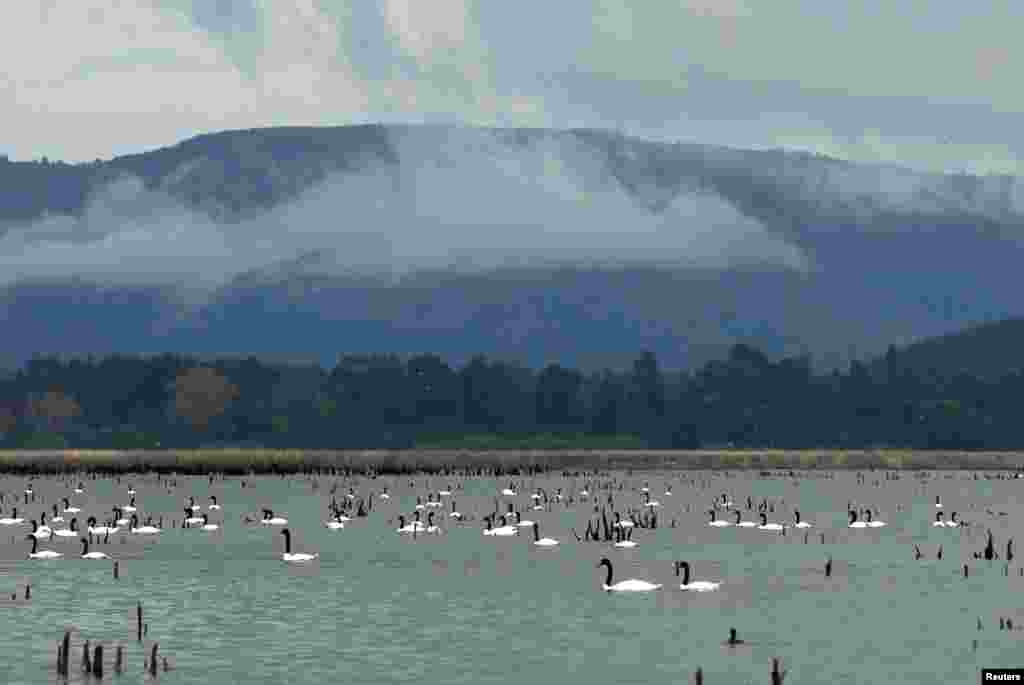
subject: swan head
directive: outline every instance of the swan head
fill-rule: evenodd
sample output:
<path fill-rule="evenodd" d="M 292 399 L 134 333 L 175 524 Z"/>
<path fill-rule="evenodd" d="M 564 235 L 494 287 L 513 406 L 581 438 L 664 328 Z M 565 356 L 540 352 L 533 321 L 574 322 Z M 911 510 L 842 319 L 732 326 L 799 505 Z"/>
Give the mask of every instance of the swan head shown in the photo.
<path fill-rule="evenodd" d="M 689 575 L 690 564 L 686 561 L 676 561 L 674 565 L 675 569 L 675 575 L 678 576 L 681 569 L 682 569 Z"/>
<path fill-rule="evenodd" d="M 610 568 L 611 567 L 611 563 L 609 559 L 605 557 L 600 560 L 596 567 L 599 568 L 603 566 L 609 567 Z"/>
<path fill-rule="evenodd" d="M 758 515 L 760 515 L 762 527 L 763 526 L 767 524 L 767 518 L 766 513 L 762 512 Z"/>
<path fill-rule="evenodd" d="M 285 528 L 281 530 L 281 534 L 285 536 L 286 538 L 290 537 L 290 530 L 287 528 Z"/>

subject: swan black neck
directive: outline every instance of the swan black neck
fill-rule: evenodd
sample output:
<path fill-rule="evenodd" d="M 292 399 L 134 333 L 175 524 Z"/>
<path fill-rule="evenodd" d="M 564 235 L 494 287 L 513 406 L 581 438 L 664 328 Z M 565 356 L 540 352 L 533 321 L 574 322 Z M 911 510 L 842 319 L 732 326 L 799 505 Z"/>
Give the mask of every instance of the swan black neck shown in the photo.
<path fill-rule="evenodd" d="M 613 576 L 613 572 L 611 562 L 606 558 L 602 558 L 598 566 L 604 566 L 607 568 L 606 575 L 605 585 L 610 587 L 612 584 Z"/>
<path fill-rule="evenodd" d="M 688 562 L 684 561 L 681 561 L 676 563 L 676 575 L 679 576 L 679 570 L 682 569 L 683 573 L 683 578 L 682 585 L 687 587 L 690 583 L 690 566 Z"/>
<path fill-rule="evenodd" d="M 760 515 L 761 521 L 761 525 L 763 526 L 767 525 L 767 518 L 766 513 L 762 512 L 758 515 Z"/>
<path fill-rule="evenodd" d="M 291 554 L 290 537 L 290 531 L 286 528 L 282 530 L 282 534 L 285 538 L 285 554 Z"/>

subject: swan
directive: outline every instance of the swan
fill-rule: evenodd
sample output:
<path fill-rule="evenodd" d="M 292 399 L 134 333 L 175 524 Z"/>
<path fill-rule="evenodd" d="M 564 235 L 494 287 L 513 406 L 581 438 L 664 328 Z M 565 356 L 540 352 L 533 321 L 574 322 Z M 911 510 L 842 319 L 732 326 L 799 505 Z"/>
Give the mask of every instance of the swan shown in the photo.
<path fill-rule="evenodd" d="M 287 562 L 307 562 L 318 558 L 319 554 L 297 553 L 291 553 L 291 540 L 290 531 L 287 527 L 281 530 L 281 534 L 285 536 L 285 551 L 281 558 Z"/>
<path fill-rule="evenodd" d="M 857 520 L 857 512 L 851 509 L 849 512 L 850 520 L 847 528 L 867 528 L 868 526 L 866 522 Z"/>
<path fill-rule="evenodd" d="M 59 511 L 57 505 L 53 503 L 52 507 L 53 515 L 50 519 L 51 523 L 63 523 L 65 520 Z"/>
<path fill-rule="evenodd" d="M 946 522 L 946 527 L 960 527 L 964 523 L 956 520 L 958 514 L 957 512 L 953 512 L 949 521 Z"/>
<path fill-rule="evenodd" d="M 395 531 L 400 534 L 405 533 L 411 533 L 418 532 L 418 528 L 412 524 L 408 525 L 405 524 L 405 517 L 399 514 L 399 528 Z"/>
<path fill-rule="evenodd" d="M 535 522 L 533 525 L 534 536 L 534 540 L 533 544 L 536 546 L 545 547 L 550 547 L 558 545 L 558 541 L 552 538 L 541 538 L 539 535 L 539 526 Z"/>
<path fill-rule="evenodd" d="M 114 534 L 118 532 L 118 528 L 109 526 L 97 526 L 95 525 L 97 521 L 95 517 L 90 517 L 87 521 L 87 532 L 94 535 L 99 535 Z"/>
<path fill-rule="evenodd" d="M 708 525 L 714 527 L 727 527 L 733 525 L 732 523 L 722 520 L 718 520 L 716 517 L 716 513 L 714 509 L 711 509 L 707 511 L 711 515 L 711 519 Z"/>
<path fill-rule="evenodd" d="M 944 513 L 940 511 L 936 513 L 935 519 L 932 523 L 932 527 L 945 527 L 946 523 L 943 519 Z"/>
<path fill-rule="evenodd" d="M 134 513 L 130 520 L 130 532 L 136 534 L 157 534 L 161 532 L 160 528 L 151 525 L 147 525 L 142 527 L 137 527 L 138 522 L 138 518 Z"/>
<path fill-rule="evenodd" d="M 210 495 L 211 502 L 208 507 L 209 510 L 221 510 L 221 506 L 218 504 L 217 499 L 215 495 Z"/>
<path fill-rule="evenodd" d="M 63 513 L 69 513 L 71 514 L 78 513 L 82 510 L 80 508 L 71 506 L 70 502 L 68 498 L 63 498 L 63 502 L 64 506 Z"/>
<path fill-rule="evenodd" d="M 508 487 L 508 488 L 503 489 L 501 494 L 504 496 L 515 496 L 516 492 L 512 487 Z"/>
<path fill-rule="evenodd" d="M 81 494 L 85 493 L 84 484 L 80 482 L 77 488 L 75 488 L 73 492 L 76 494 Z"/>
<path fill-rule="evenodd" d="M 801 520 L 801 515 L 799 510 L 794 510 L 795 524 L 795 528 L 808 528 L 813 527 L 811 523 Z"/>
<path fill-rule="evenodd" d="M 77 518 L 72 518 L 72 519 L 68 528 L 55 530 L 53 534 L 58 537 L 78 537 L 77 522 Z"/>
<path fill-rule="evenodd" d="M 116 517 L 115 525 L 119 526 L 129 526 L 132 520 L 128 518 L 124 518 L 123 511 L 119 508 L 115 508 L 114 511 Z M 132 515 L 135 516 L 134 512 Z"/>
<path fill-rule="evenodd" d="M 110 557 L 106 554 L 102 552 L 89 552 L 89 543 L 88 539 L 83 537 L 81 540 L 83 544 L 83 553 L 81 556 L 82 559 L 94 560 L 109 559 Z"/>
<path fill-rule="evenodd" d="M 452 511 L 447 515 L 451 518 L 458 520 L 462 520 L 463 516 L 460 512 L 456 511 L 455 504 L 455 500 L 451 500 L 452 507 Z"/>
<path fill-rule="evenodd" d="M 186 513 L 186 517 L 184 520 L 184 526 L 189 527 L 193 525 L 198 525 L 203 523 L 203 518 L 200 516 L 195 516 L 189 506 L 185 506 L 184 511 Z"/>
<path fill-rule="evenodd" d="M 662 585 L 636 579 L 629 579 L 613 584 L 613 570 L 611 562 L 608 558 L 602 558 L 598 564 L 597 569 L 604 565 L 607 569 L 606 578 L 602 585 L 602 589 L 607 592 L 644 592 L 660 589 Z"/>
<path fill-rule="evenodd" d="M 738 509 L 733 511 L 736 517 L 735 526 L 740 527 L 749 528 L 756 527 L 756 523 L 752 521 L 741 521 L 741 514 Z"/>
<path fill-rule="evenodd" d="M 534 522 L 529 520 L 522 520 L 520 512 L 516 512 L 516 517 L 517 521 L 516 526 L 519 527 L 530 527 L 534 525 Z"/>
<path fill-rule="evenodd" d="M 28 536 L 34 539 L 40 539 L 45 540 L 51 538 L 52 531 L 47 527 L 40 529 L 36 521 L 31 519 L 32 531 Z"/>
<path fill-rule="evenodd" d="M 675 564 L 675 575 L 679 576 L 680 567 L 683 571 L 683 580 L 679 587 L 681 590 L 688 591 L 705 592 L 718 590 L 721 584 L 720 582 L 704 581 L 690 581 L 690 566 L 688 562 L 684 561 L 677 561 Z"/>
<path fill-rule="evenodd" d="M 502 536 L 508 536 L 517 535 L 519 531 L 518 527 L 509 525 L 508 526 L 506 517 L 503 514 L 500 518 L 501 526 L 494 529 L 493 535 Z"/>
<path fill-rule="evenodd" d="M 427 525 L 423 532 L 430 534 L 437 534 L 442 532 L 440 528 L 433 523 L 434 512 L 429 512 Z"/>
<path fill-rule="evenodd" d="M 263 509 L 264 517 L 261 521 L 262 524 L 267 525 L 287 525 L 288 521 L 286 518 L 274 516 L 274 512 L 269 509 Z"/>
<path fill-rule="evenodd" d="M 129 504 L 121 508 L 124 512 L 133 513 L 137 511 L 135 504 L 135 497 L 131 495 Z"/>
<path fill-rule="evenodd" d="M 208 515 L 204 513 L 202 516 L 202 520 L 203 524 L 200 529 L 201 530 L 210 532 L 218 530 L 219 526 L 216 524 L 210 524 L 208 521 Z"/>
<path fill-rule="evenodd" d="M 385 500 L 389 500 L 391 496 L 388 492 L 388 488 L 386 486 L 383 491 L 380 495 L 380 498 Z"/>
<path fill-rule="evenodd" d="M 874 520 L 873 517 L 872 512 L 870 508 L 866 508 L 865 513 L 868 527 L 875 528 L 887 526 L 886 522 L 879 520 Z"/>
<path fill-rule="evenodd" d="M 132 497 L 136 495 L 136 491 L 133 486 L 129 485 L 128 492 L 129 497 Z"/>
<path fill-rule="evenodd" d="M 337 530 L 344 529 L 344 523 L 341 519 L 340 513 L 336 513 L 335 518 L 331 520 L 325 521 L 325 527 L 331 530 Z"/>
<path fill-rule="evenodd" d="M 54 559 L 62 557 L 62 553 L 57 552 L 50 550 L 37 551 L 38 543 L 37 538 L 29 534 L 26 538 L 32 540 L 32 550 L 28 555 L 28 559 Z"/>
<path fill-rule="evenodd" d="M 45 538 L 49 538 L 52 534 L 52 528 L 46 525 L 46 521 L 45 520 L 46 516 L 45 512 L 40 514 L 40 521 L 38 529 L 38 534 L 41 539 Z M 35 526 L 33 523 L 34 531 L 36 531 Z"/>
<path fill-rule="evenodd" d="M 199 511 L 201 508 L 201 506 L 195 504 L 195 501 L 194 497 L 190 496 L 189 501 L 187 508 L 193 511 Z"/>
<path fill-rule="evenodd" d="M 767 522 L 767 516 L 764 512 L 760 513 L 761 521 L 761 525 L 757 527 L 759 530 L 772 531 L 780 531 L 784 528 L 781 524 L 773 522 L 771 523 Z"/>

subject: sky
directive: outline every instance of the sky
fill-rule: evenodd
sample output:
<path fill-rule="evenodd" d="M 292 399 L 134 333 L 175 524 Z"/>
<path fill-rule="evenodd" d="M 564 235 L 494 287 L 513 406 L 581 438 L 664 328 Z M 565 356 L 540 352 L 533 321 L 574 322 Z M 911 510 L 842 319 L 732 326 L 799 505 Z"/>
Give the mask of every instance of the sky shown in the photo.
<path fill-rule="evenodd" d="M 646 138 L 714 143 L 738 147 L 802 149 L 858 161 L 883 161 L 934 171 L 1020 174 L 1023 156 L 1024 90 L 1018 86 L 1024 62 L 1024 43 L 1016 35 L 1024 24 L 1024 4 L 1010 0 L 860 0 L 560 0 L 556 2 L 479 0 L 21 0 L 5 4 L 0 34 L 0 118 L 4 123 L 0 152 L 15 160 L 46 158 L 77 162 L 160 148 L 207 131 L 285 125 L 337 125 L 372 122 L 455 122 L 475 125 L 610 128 Z"/>

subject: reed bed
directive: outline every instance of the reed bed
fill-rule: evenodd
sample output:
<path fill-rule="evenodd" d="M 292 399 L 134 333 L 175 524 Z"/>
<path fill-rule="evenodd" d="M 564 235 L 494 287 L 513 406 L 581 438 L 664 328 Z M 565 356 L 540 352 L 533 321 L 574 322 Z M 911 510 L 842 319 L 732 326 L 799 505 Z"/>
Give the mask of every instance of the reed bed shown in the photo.
<path fill-rule="evenodd" d="M 564 470 L 631 469 L 783 469 L 1024 469 L 1024 452 L 877 449 L 871 450 L 816 449 L 812 450 L 750 450 L 518 449 L 404 449 L 326 450 L 225 448 L 221 449 L 112 450 L 51 449 L 45 450 L 0 450 L 0 472 L 29 474 L 92 471 L 106 473 L 150 472 L 177 473 L 291 473 L 324 470 L 387 474 L 469 471 L 497 474 Z"/>

